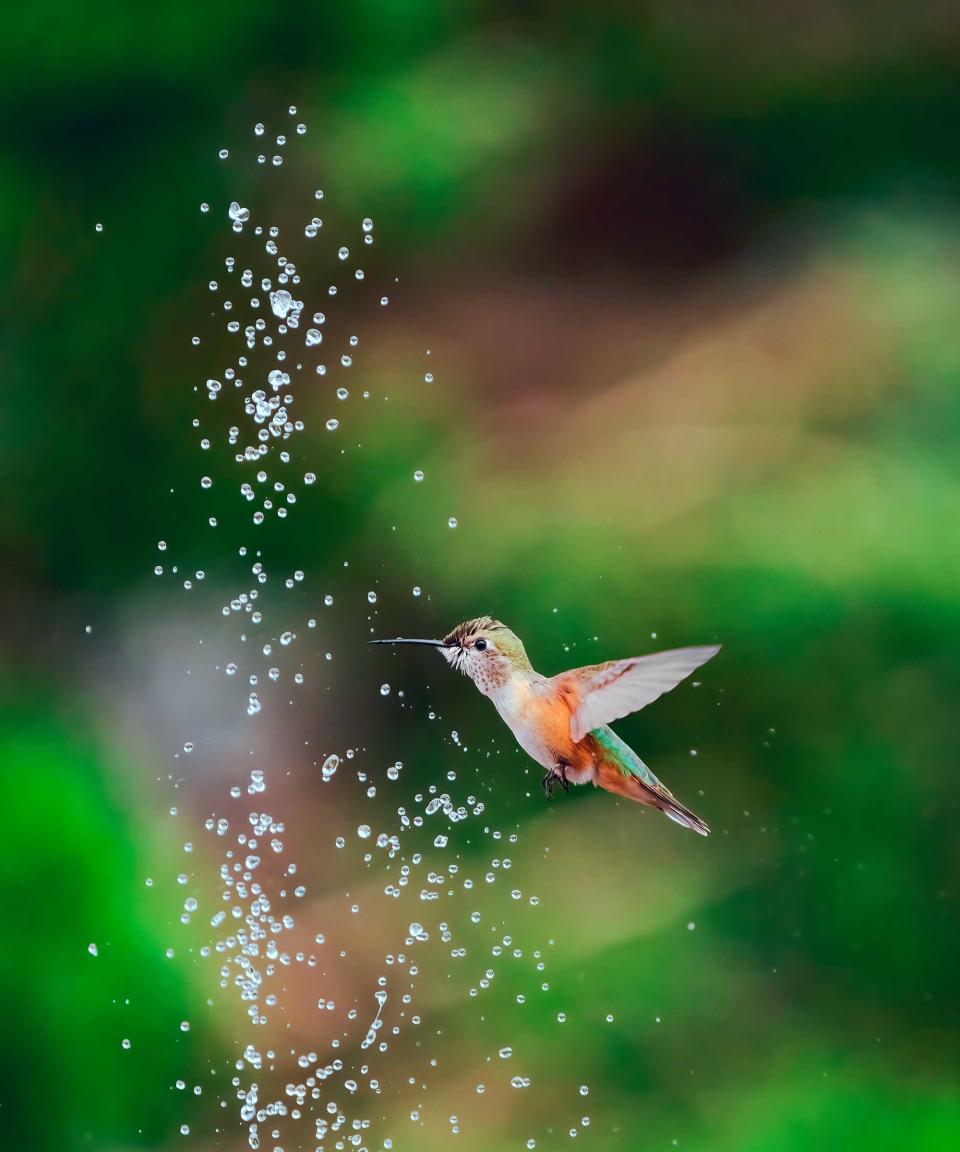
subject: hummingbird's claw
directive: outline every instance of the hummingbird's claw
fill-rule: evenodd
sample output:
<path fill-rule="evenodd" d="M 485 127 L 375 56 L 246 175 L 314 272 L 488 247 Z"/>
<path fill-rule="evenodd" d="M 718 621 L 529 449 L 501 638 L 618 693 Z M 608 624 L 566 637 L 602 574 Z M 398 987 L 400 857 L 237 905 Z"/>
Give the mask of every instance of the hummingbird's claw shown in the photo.
<path fill-rule="evenodd" d="M 561 760 L 557 765 L 547 770 L 542 780 L 542 786 L 547 799 L 552 801 L 553 790 L 558 780 L 559 781 L 565 793 L 569 793 L 569 782 L 566 775 L 567 764 Z"/>

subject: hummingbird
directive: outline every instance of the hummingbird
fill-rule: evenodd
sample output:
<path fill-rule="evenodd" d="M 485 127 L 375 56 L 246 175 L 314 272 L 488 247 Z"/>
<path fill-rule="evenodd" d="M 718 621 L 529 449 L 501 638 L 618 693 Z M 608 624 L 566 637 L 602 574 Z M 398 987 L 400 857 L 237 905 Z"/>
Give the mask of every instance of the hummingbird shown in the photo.
<path fill-rule="evenodd" d="M 520 638 L 500 621 L 484 616 L 461 623 L 441 639 L 376 639 L 371 644 L 422 644 L 439 650 L 451 666 L 465 674 L 493 704 L 523 750 L 546 771 L 541 784 L 549 801 L 558 782 L 567 793 L 570 784 L 591 783 L 612 793 L 660 810 L 673 821 L 706 837 L 710 831 L 706 823 L 676 799 L 633 750 L 609 726 L 611 722 L 639 710 L 672 689 L 720 650 L 720 645 L 688 647 L 579 667 L 549 678 L 534 670 Z"/>

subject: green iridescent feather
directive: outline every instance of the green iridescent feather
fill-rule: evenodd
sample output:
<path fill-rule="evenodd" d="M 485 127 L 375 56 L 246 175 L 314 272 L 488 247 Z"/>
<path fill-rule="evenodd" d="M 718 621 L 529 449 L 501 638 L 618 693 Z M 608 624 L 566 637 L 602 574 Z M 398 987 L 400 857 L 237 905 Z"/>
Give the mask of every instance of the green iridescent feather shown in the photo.
<path fill-rule="evenodd" d="M 608 725 L 592 730 L 591 735 L 617 766 L 624 776 L 635 776 L 649 786 L 657 788 L 663 788 L 662 784 L 631 748 Z"/>

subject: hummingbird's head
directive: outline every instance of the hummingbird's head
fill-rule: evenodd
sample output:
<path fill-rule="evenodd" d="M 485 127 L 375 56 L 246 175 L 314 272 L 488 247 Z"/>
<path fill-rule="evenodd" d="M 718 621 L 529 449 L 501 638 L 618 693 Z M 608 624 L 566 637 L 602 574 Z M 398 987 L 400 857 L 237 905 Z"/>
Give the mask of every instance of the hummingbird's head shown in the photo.
<path fill-rule="evenodd" d="M 487 616 L 466 621 L 455 628 L 441 640 L 400 638 L 371 640 L 370 644 L 381 645 L 412 644 L 432 647 L 440 650 L 448 663 L 470 677 L 482 693 L 489 695 L 506 683 L 514 672 L 533 670 L 521 640 L 502 623 Z"/>
<path fill-rule="evenodd" d="M 440 651 L 451 665 L 470 677 L 481 691 L 487 694 L 506 683 L 513 671 L 531 669 L 531 665 L 521 641 L 508 627 L 488 615 L 463 622 L 444 637 Z"/>

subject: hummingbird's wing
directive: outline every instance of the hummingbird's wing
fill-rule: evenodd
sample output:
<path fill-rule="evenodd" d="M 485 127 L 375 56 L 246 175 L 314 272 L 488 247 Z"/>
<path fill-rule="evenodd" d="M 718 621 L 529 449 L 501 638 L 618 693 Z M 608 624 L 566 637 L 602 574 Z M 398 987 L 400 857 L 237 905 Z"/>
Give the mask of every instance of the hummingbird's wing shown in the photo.
<path fill-rule="evenodd" d="M 703 646 L 678 649 L 574 669 L 552 678 L 557 689 L 566 699 L 571 711 L 571 737 L 578 743 L 587 733 L 646 706 L 671 689 L 717 653 L 721 646 Z"/>

